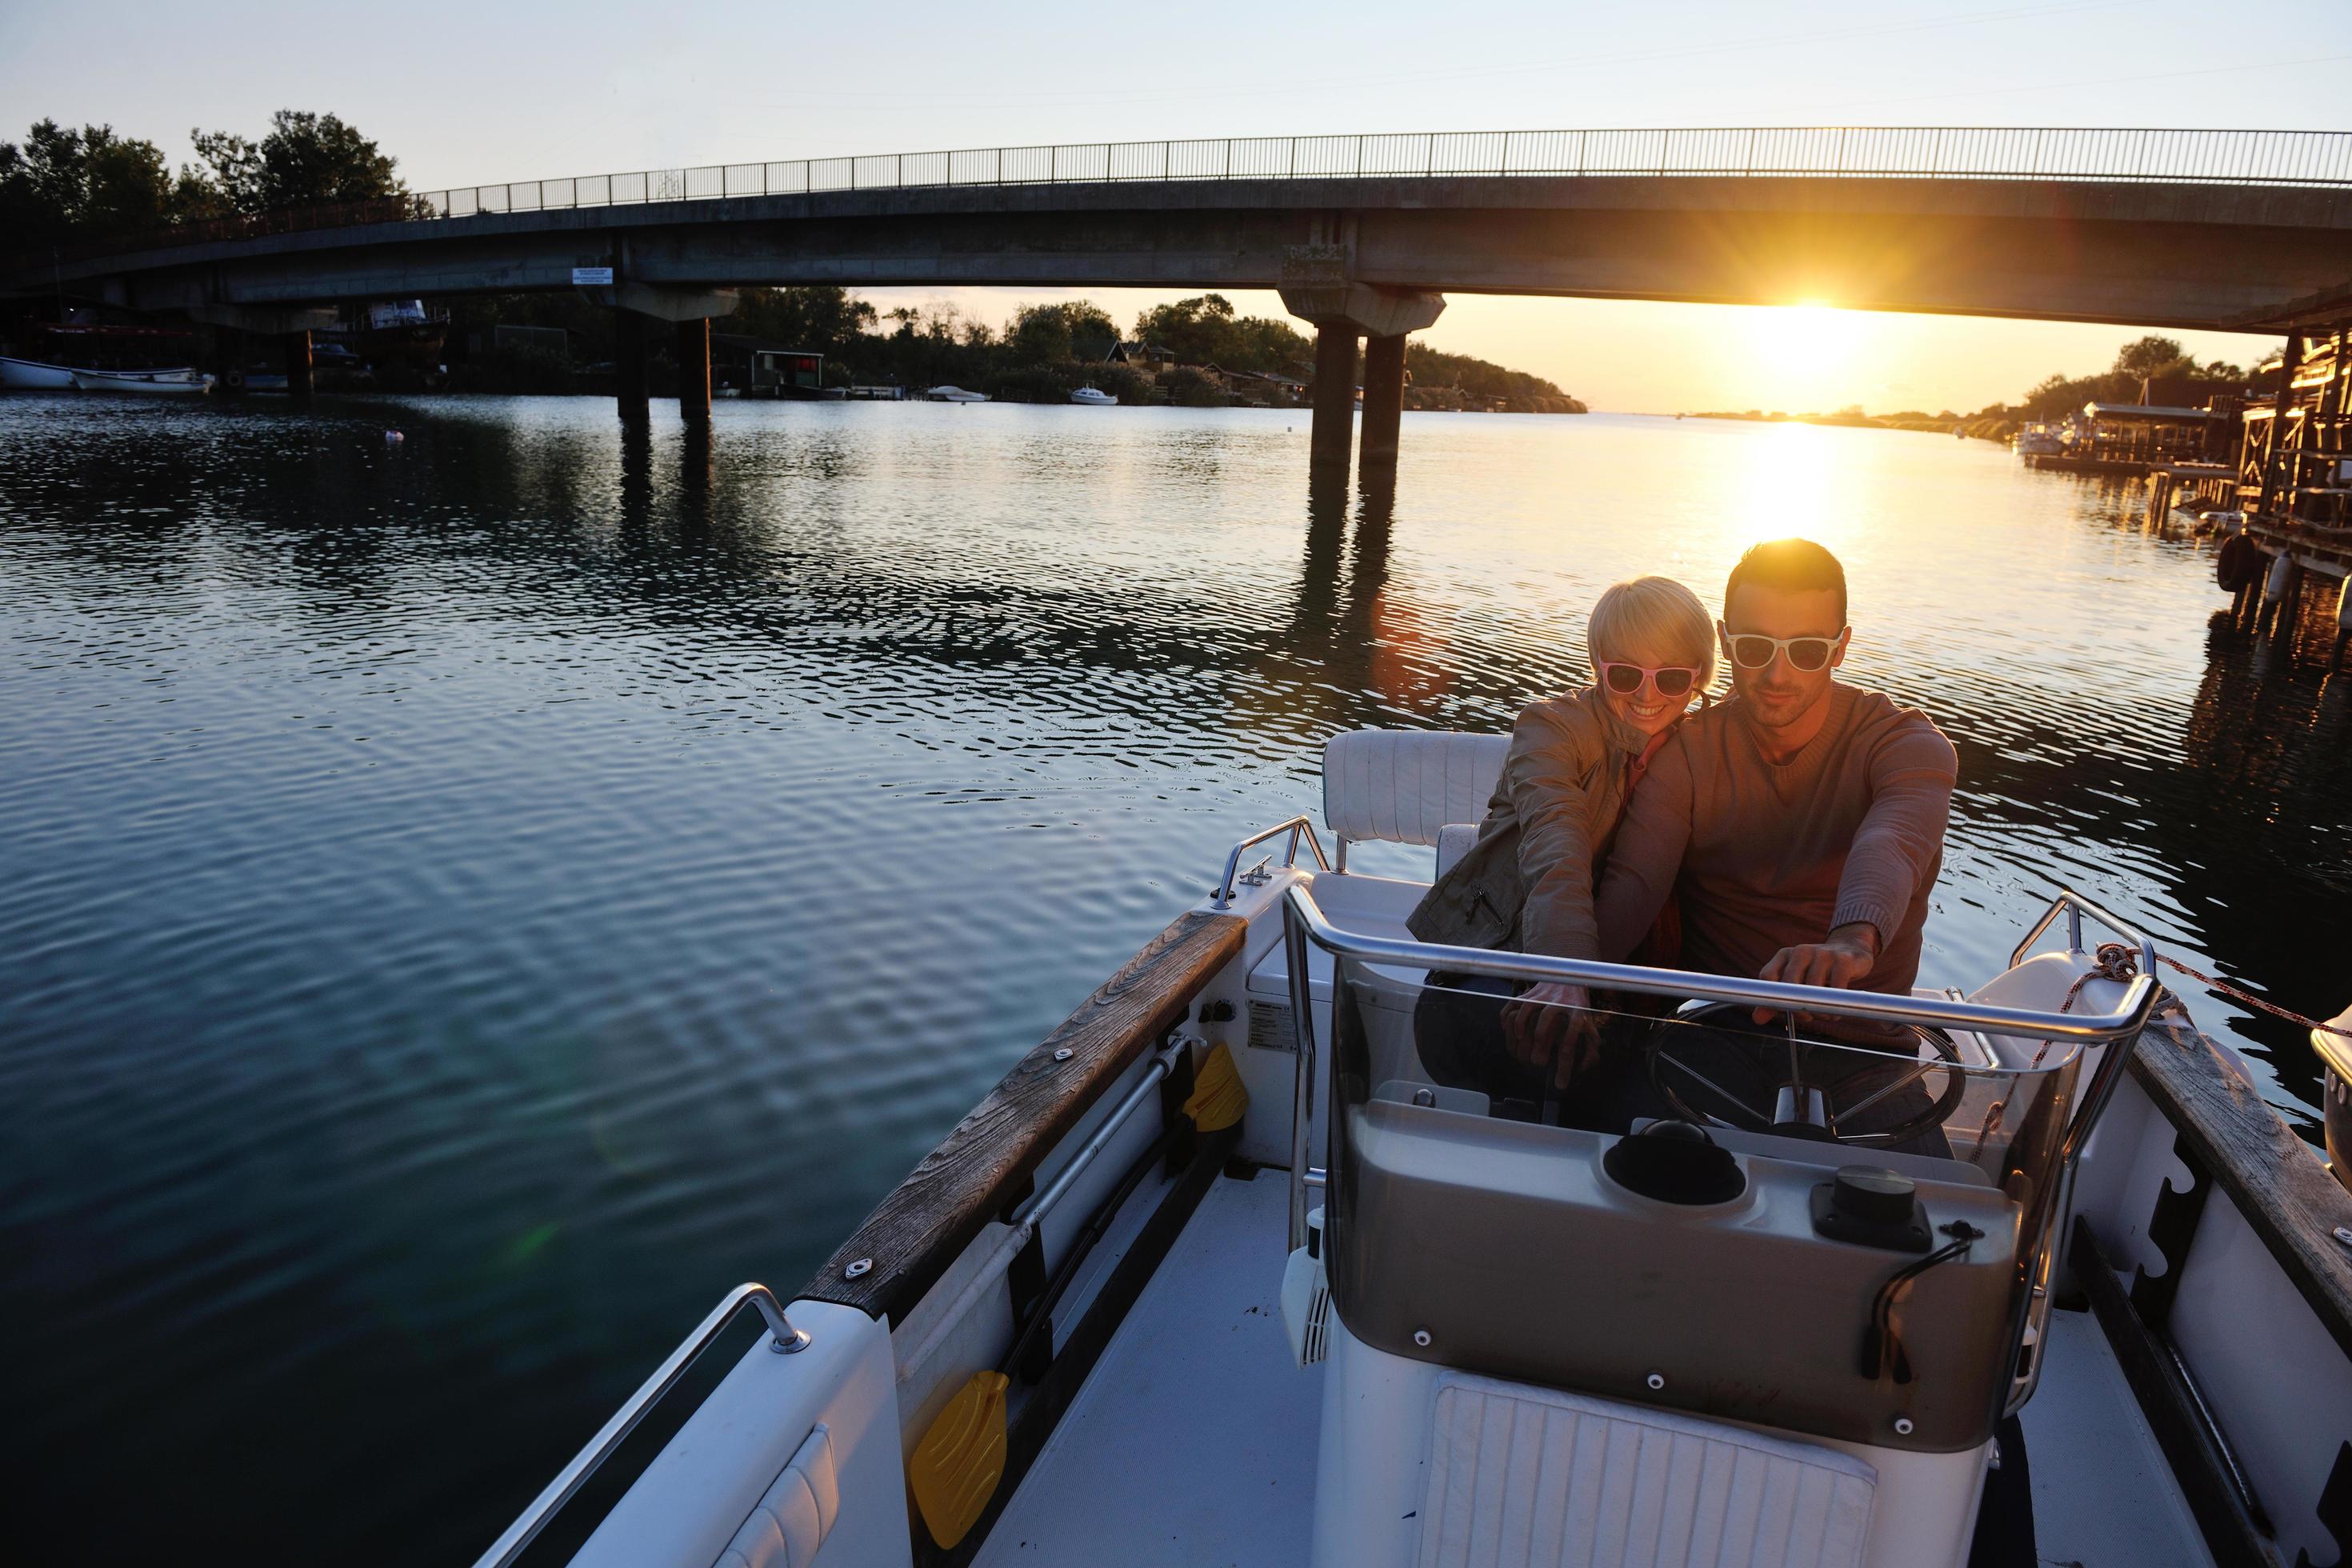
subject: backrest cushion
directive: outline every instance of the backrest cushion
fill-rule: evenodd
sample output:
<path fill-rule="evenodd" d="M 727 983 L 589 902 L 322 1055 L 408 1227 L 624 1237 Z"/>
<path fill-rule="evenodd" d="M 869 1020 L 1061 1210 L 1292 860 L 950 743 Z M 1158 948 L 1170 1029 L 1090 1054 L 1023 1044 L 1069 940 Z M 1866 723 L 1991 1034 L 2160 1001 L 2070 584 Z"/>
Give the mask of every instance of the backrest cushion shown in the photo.
<path fill-rule="evenodd" d="M 1343 838 L 1434 846 L 1446 825 L 1482 822 L 1509 746 L 1508 735 L 1447 731 L 1365 730 L 1333 736 L 1324 752 L 1324 817 L 1327 827 Z"/>

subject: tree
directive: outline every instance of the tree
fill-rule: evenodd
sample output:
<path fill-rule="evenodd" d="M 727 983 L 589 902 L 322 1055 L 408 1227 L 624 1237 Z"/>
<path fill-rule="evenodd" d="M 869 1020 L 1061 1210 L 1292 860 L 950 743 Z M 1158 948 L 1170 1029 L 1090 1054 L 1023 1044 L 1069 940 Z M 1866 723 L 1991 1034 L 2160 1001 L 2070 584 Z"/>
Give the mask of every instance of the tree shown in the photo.
<path fill-rule="evenodd" d="M 1231 330 L 1235 312 L 1230 301 L 1222 295 L 1213 293 L 1149 309 L 1137 318 L 1136 337 L 1141 342 L 1168 350 L 1180 364 L 1223 363 L 1223 352 L 1233 341 Z"/>
<path fill-rule="evenodd" d="M 781 342 L 792 347 L 824 353 L 828 358 L 838 359 L 876 323 L 877 312 L 870 301 L 852 298 L 839 287 L 813 286 L 778 289 L 745 289 L 740 292 L 736 311 L 714 324 L 717 330 Z"/>
<path fill-rule="evenodd" d="M 312 205 L 359 201 L 405 194 L 395 173 L 396 160 L 337 115 L 281 109 L 273 114 L 271 130 L 257 143 L 234 132 L 194 130 L 191 135 L 199 155 L 211 169 L 207 183 L 227 210 L 250 214 Z"/>
<path fill-rule="evenodd" d="M 2138 378 L 2168 374 L 2187 358 L 2182 344 L 2177 340 L 2158 335 L 2147 335 L 2124 346 L 2117 353 L 2112 369 L 2116 374 Z"/>
<path fill-rule="evenodd" d="M 1118 342 L 1117 325 L 1108 313 L 1091 301 L 1081 300 L 1066 303 L 1019 307 L 1003 339 L 1014 362 L 1027 364 L 1064 363 L 1076 359 L 1101 360 Z"/>
<path fill-rule="evenodd" d="M 103 237 L 161 227 L 175 216 L 177 191 L 163 154 L 151 142 L 118 135 L 110 125 L 86 126 L 77 132 L 46 119 L 31 126 L 22 145 L 0 142 L 0 232 L 37 246 L 69 238 Z"/>

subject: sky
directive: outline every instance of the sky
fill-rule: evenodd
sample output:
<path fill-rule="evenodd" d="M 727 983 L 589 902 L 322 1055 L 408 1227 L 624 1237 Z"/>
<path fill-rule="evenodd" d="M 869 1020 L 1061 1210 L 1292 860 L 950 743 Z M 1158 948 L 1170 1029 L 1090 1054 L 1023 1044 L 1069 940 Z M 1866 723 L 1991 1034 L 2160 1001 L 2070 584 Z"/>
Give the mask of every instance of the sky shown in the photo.
<path fill-rule="evenodd" d="M 200 8 L 112 0 L 0 0 L 0 140 L 41 118 L 109 123 L 186 161 L 194 127 L 258 133 L 278 107 L 334 111 L 379 141 L 413 189 L 637 169 L 897 151 L 1209 136 L 1632 126 L 1901 124 L 2352 129 L 2352 99 L 2336 89 L 2352 63 L 2352 3 L 2310 0 L 2215 7 L 2209 0 L 1960 0 L 1957 5 L 1754 4 L 1266 5 L 1210 0 L 1181 8 L 1064 4 L 984 6 L 907 0 L 885 9 L 799 4 L 455 4 L 421 0 L 397 6 L 214 0 Z M 1786 309 L 1455 296 L 1425 342 L 1544 374 L 1601 409 L 1972 409 L 2020 394 L 2048 374 L 2104 369 L 2128 329 Z M 1035 289 L 873 291 L 881 306 L 945 300 L 993 323 L 1023 303 L 1072 297 Z M 2198 357 L 2256 361 L 2273 345 L 2259 337 L 2184 334 Z M 1174 294 L 1089 290 L 1122 321 Z M 1280 315 L 1274 295 L 1237 294 L 1244 312 Z"/>

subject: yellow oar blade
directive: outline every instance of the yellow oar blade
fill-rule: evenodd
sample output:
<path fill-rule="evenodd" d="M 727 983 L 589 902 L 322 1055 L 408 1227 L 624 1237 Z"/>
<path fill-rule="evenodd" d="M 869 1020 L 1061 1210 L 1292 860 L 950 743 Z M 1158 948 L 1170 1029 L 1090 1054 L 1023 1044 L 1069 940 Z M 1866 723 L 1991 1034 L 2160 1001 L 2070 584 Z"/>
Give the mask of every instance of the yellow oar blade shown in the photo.
<path fill-rule="evenodd" d="M 1006 1451 L 1006 1375 L 985 1370 L 975 1374 L 940 1414 L 919 1444 L 909 1462 L 908 1479 L 919 1511 L 936 1543 L 943 1550 L 954 1548 L 981 1517 L 1003 1475 Z"/>
<path fill-rule="evenodd" d="M 1227 1047 L 1222 1042 L 1212 1048 L 1197 1073 L 1193 1092 L 1183 1107 L 1200 1132 L 1219 1131 L 1240 1121 L 1246 1110 L 1249 1098 L 1235 1068 Z"/>

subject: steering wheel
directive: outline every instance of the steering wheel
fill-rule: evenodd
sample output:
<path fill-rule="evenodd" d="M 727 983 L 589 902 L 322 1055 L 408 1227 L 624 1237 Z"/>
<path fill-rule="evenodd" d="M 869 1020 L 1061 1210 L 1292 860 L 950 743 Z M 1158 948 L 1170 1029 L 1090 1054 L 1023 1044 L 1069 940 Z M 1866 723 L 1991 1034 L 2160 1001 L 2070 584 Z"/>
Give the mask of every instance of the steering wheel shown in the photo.
<path fill-rule="evenodd" d="M 1694 1006 L 1655 1026 L 1643 1050 L 1650 1083 L 1680 1117 L 1696 1122 L 1841 1144 L 1885 1146 L 1904 1143 L 1942 1125 L 1960 1103 L 1968 1084 L 1957 1046 L 1944 1031 L 1921 1026 L 1892 1026 L 1885 1071 L 1867 1066 L 1875 1050 L 1829 1047 L 1843 1072 L 1816 1071 L 1809 1080 L 1804 1058 L 1816 1043 L 1798 1039 L 1792 1017 L 1784 1035 L 1751 1024 L 1748 1004 L 1715 1004 Z M 1890 1127 L 1849 1131 L 1841 1127 L 1910 1084 L 1939 1069 L 1946 1082 L 1930 1103 Z M 1753 1066 L 1740 1074 L 1759 1088 L 1771 1083 L 1769 1113 L 1693 1064 L 1696 1047 L 1710 1045 Z M 1905 1043 L 1913 1047 L 1909 1058 L 1900 1053 Z"/>

